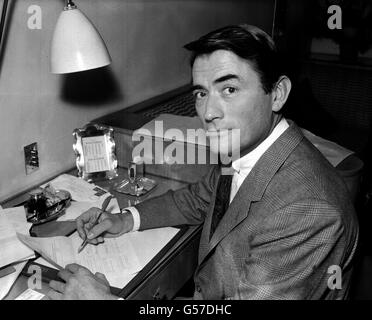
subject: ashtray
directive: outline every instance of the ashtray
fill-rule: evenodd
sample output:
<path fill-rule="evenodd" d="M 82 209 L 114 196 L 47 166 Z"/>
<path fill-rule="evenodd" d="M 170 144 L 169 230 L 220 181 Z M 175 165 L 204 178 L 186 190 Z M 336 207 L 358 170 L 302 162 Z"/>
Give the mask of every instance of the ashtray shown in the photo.
<path fill-rule="evenodd" d="M 64 214 L 66 209 L 70 205 L 71 199 L 71 195 L 68 191 L 60 189 L 59 190 L 55 189 L 50 185 L 48 185 L 44 188 L 38 188 L 32 191 L 28 194 L 30 195 L 29 199 L 24 206 L 26 213 L 27 221 L 32 223 L 34 225 L 45 223 L 56 219 Z"/>
<path fill-rule="evenodd" d="M 152 190 L 156 185 L 156 181 L 145 177 L 141 177 L 141 178 L 134 180 L 136 181 L 132 183 L 127 179 L 126 179 L 119 183 L 115 188 L 116 191 L 121 193 L 128 194 L 134 196 L 142 196 L 146 194 Z"/>

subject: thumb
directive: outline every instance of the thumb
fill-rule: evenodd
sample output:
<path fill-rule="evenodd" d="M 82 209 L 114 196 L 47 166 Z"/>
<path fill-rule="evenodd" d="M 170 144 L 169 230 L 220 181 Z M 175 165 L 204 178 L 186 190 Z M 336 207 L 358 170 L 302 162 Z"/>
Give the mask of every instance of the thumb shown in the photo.
<path fill-rule="evenodd" d="M 109 283 L 107 279 L 104 274 L 100 273 L 101 272 L 97 272 L 96 271 L 95 276 L 105 284 L 107 284 L 109 287 Z"/>
<path fill-rule="evenodd" d="M 104 220 L 95 226 L 91 229 L 89 231 L 87 235 L 87 237 L 90 241 L 91 240 L 99 236 L 103 233 L 107 231 L 111 228 L 112 224 L 110 220 L 111 219 L 106 219 Z"/>

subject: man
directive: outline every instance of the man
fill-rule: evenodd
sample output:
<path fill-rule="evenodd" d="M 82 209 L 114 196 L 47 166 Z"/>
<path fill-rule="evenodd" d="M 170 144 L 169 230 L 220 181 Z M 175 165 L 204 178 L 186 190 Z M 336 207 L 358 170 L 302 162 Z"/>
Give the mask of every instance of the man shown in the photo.
<path fill-rule="evenodd" d="M 223 175 L 221 166 L 216 166 L 199 182 L 177 191 L 169 191 L 164 195 L 144 202 L 120 215 L 103 214 L 99 224 L 91 229 L 91 224 L 100 211 L 97 207 L 90 209 L 77 220 L 78 232 L 82 238 L 88 237 L 93 245 L 102 242 L 104 237 L 118 236 L 132 230 L 187 224 L 204 224 L 200 242 L 198 267 L 195 272 L 195 299 L 341 299 L 347 296 L 352 268 L 352 259 L 357 246 L 358 228 L 356 216 L 343 182 L 331 165 L 303 135 L 294 123 L 283 118 L 279 112 L 285 103 L 291 89 L 291 82 L 281 71 L 274 43 L 268 35 L 256 27 L 244 25 L 226 27 L 213 32 L 184 47 L 192 51 L 192 75 L 196 109 L 211 140 L 211 147 L 220 146 L 215 152 L 227 151 L 221 157 L 234 153 L 234 143 L 230 143 L 232 129 L 240 130 L 239 158 L 232 161 L 233 175 Z M 77 265 L 70 265 L 59 274 L 66 283 L 52 281 L 49 285 L 55 290 L 50 293 L 51 298 L 92 299 L 114 299 L 109 290 L 109 284 L 102 274 L 93 275 L 90 271 Z M 331 268 L 340 267 L 342 271 L 342 285 L 334 286 L 327 271 Z"/>

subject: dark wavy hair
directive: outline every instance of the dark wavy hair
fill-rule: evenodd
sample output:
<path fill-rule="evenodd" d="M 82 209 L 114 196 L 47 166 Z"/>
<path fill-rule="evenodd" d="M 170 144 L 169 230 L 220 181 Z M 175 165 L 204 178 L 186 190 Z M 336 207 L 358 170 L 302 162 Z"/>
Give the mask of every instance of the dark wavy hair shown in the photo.
<path fill-rule="evenodd" d="M 262 30 L 257 27 L 249 25 L 230 25 L 211 32 L 203 36 L 197 40 L 189 43 L 183 47 L 192 52 L 190 63 L 192 67 L 196 58 L 201 55 L 210 54 L 217 50 L 227 50 L 248 61 L 253 69 L 258 73 L 264 92 L 269 94 L 273 90 L 275 85 L 282 73 L 280 59 L 274 42 L 270 36 Z"/>

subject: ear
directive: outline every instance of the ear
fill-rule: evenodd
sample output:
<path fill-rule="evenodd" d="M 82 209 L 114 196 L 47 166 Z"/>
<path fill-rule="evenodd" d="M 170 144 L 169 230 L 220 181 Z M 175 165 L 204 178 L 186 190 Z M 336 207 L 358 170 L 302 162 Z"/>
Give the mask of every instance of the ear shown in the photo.
<path fill-rule="evenodd" d="M 272 100 L 273 98 L 272 105 L 272 110 L 275 112 L 279 112 L 285 103 L 288 97 L 291 90 L 291 83 L 290 79 L 286 76 L 281 76 L 277 82 L 274 89 L 272 93 Z"/>

